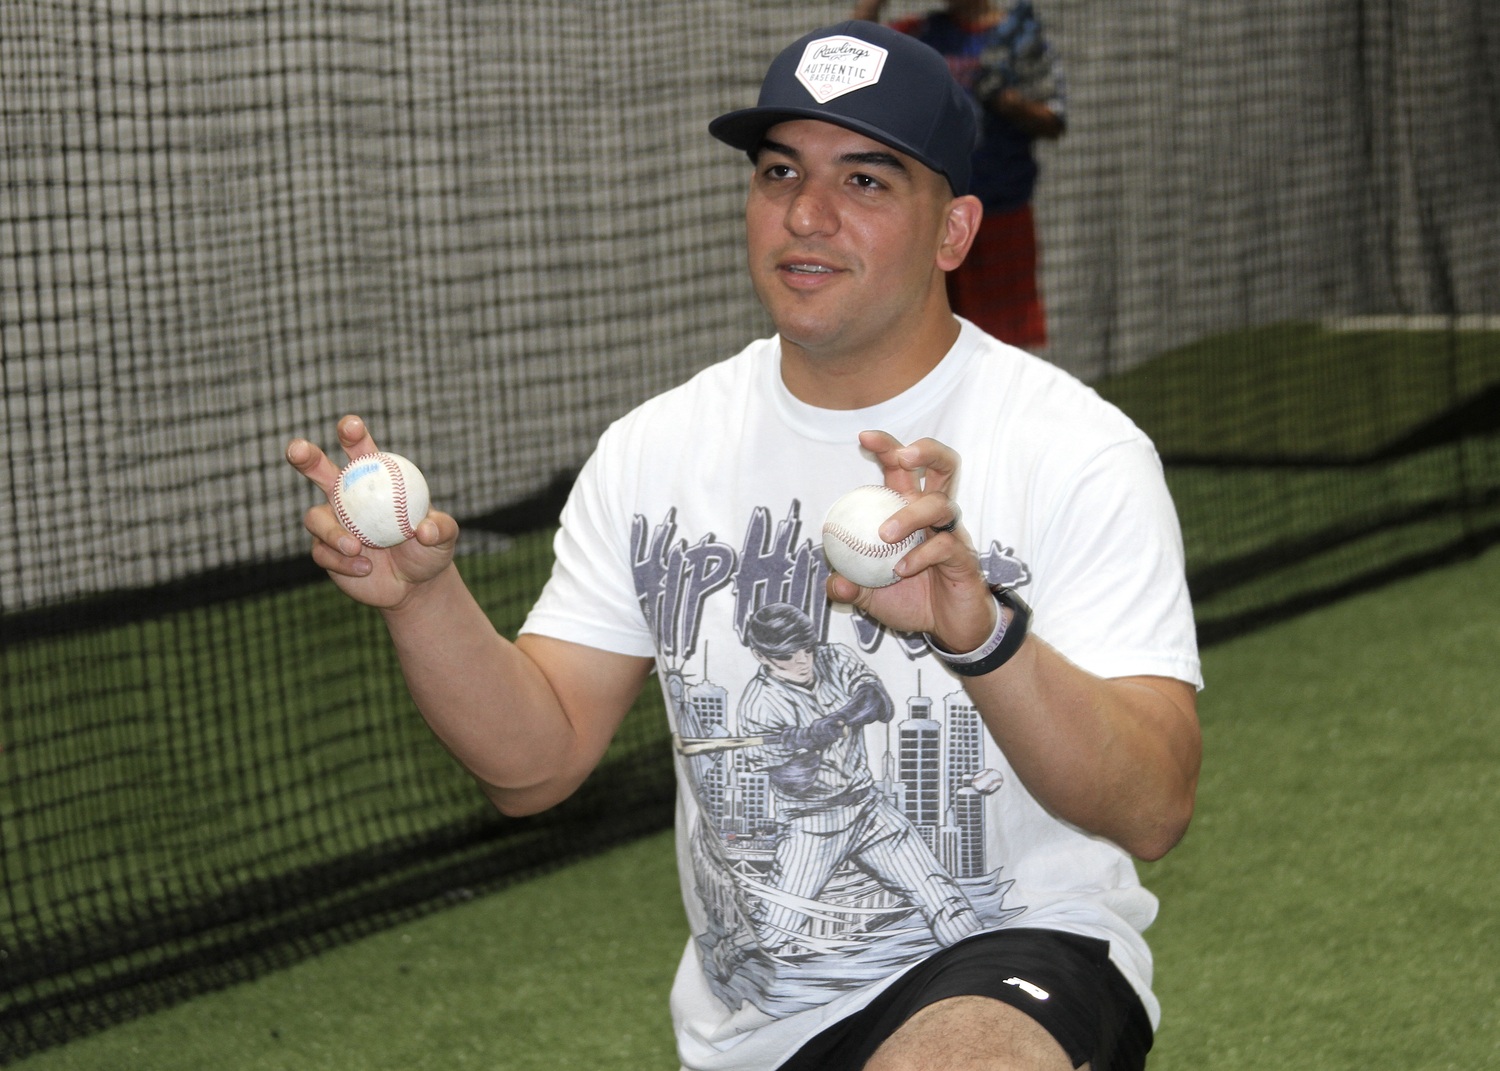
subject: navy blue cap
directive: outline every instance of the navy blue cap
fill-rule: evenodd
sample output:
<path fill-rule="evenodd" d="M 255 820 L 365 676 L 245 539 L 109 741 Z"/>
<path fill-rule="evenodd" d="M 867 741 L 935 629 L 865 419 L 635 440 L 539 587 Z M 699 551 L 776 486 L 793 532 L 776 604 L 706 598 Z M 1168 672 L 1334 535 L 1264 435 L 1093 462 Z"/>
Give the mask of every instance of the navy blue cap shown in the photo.
<path fill-rule="evenodd" d="M 956 196 L 967 192 L 977 127 L 974 105 L 952 76 L 944 58 L 936 50 L 906 34 L 875 22 L 851 20 L 810 32 L 783 50 L 772 62 L 765 77 L 756 107 L 729 112 L 710 122 L 709 132 L 717 139 L 753 155 L 770 126 L 792 119 L 818 119 L 853 130 L 909 155 L 946 177 Z"/>

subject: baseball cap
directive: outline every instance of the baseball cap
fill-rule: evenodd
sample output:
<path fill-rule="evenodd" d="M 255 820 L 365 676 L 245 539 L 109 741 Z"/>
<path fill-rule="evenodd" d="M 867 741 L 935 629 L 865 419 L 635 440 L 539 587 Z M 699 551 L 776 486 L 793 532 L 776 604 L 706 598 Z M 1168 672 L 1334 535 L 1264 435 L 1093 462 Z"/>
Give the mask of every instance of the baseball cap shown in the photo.
<path fill-rule="evenodd" d="M 941 53 L 911 36 L 875 22 L 851 20 L 812 31 L 791 44 L 773 60 L 764 79 L 756 107 L 727 112 L 709 123 L 710 135 L 734 147 L 754 154 L 769 128 L 786 120 L 804 118 L 823 120 L 862 134 L 913 157 L 946 177 L 956 196 L 967 192 L 977 128 L 974 106 L 952 76 Z"/>

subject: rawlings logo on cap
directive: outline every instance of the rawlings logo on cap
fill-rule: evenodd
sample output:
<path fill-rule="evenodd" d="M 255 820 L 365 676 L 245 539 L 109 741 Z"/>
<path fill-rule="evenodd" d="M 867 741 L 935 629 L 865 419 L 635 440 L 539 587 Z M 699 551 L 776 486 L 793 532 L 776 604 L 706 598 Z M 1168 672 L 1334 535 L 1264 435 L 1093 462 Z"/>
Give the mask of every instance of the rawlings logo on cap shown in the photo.
<path fill-rule="evenodd" d="M 796 77 L 820 105 L 842 95 L 878 83 L 888 50 L 860 39 L 847 36 L 833 36 L 814 40 L 808 44 L 796 69 Z"/>

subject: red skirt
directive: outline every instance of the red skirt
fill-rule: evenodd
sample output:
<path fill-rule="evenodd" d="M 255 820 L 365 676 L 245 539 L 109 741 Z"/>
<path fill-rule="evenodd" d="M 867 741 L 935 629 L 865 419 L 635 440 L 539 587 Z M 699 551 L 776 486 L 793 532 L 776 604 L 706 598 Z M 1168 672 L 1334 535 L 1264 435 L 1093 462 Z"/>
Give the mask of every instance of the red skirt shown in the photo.
<path fill-rule="evenodd" d="M 1045 316 L 1037 284 L 1038 255 L 1033 212 L 1029 204 L 1011 212 L 993 216 L 987 214 L 964 262 L 947 276 L 949 298 L 953 311 L 1003 341 L 1030 350 L 1046 345 Z"/>

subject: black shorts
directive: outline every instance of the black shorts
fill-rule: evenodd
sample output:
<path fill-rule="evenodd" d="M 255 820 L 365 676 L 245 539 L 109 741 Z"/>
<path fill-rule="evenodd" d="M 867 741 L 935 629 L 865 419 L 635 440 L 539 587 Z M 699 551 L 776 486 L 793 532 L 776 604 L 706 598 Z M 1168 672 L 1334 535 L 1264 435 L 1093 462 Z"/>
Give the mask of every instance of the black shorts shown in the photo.
<path fill-rule="evenodd" d="M 1153 1040 L 1150 1022 L 1138 996 L 1108 958 L 1108 942 L 1049 930 L 1017 928 L 975 935 L 941 951 L 911 969 L 864 1008 L 818 1034 L 781 1066 L 778 1071 L 859 1071 L 885 1039 L 923 1007 L 947 998 L 968 995 L 987 996 L 1019 1009 L 1045 1027 L 1067 1052 L 1076 1068 L 1091 1062 L 1092 1071 L 1141 1071 Z"/>

